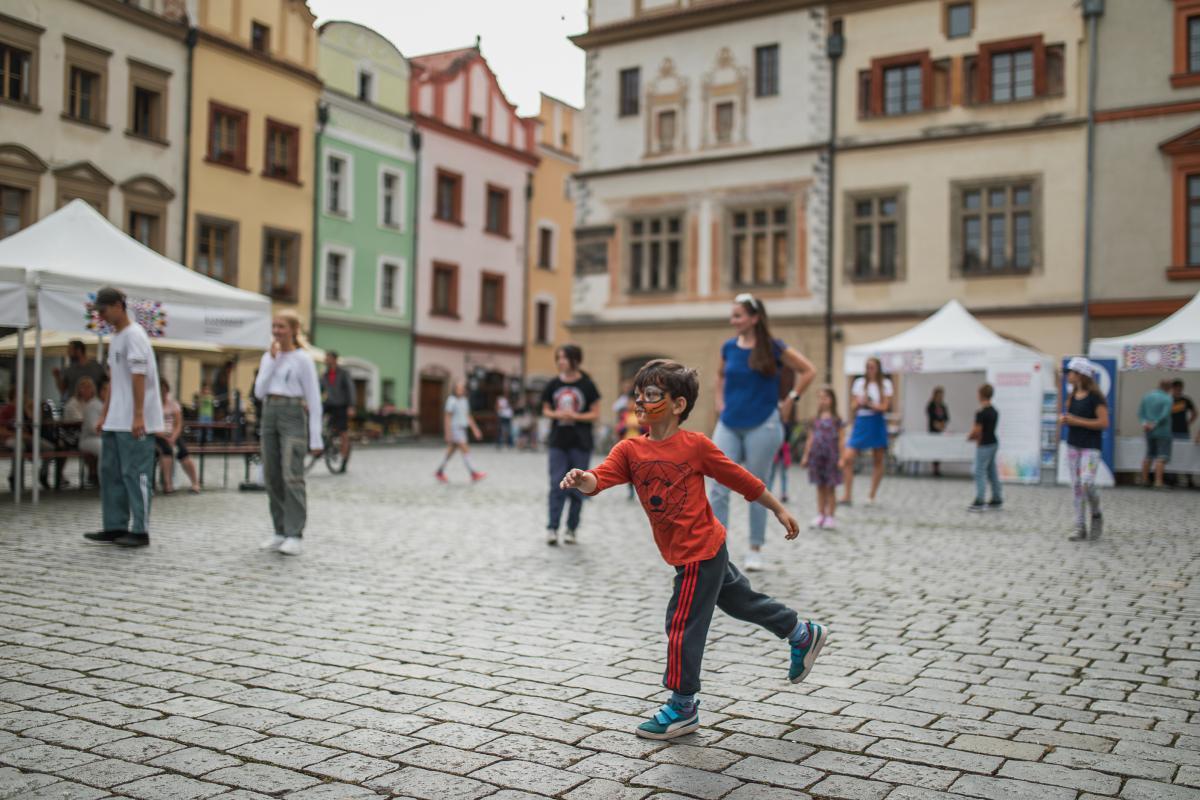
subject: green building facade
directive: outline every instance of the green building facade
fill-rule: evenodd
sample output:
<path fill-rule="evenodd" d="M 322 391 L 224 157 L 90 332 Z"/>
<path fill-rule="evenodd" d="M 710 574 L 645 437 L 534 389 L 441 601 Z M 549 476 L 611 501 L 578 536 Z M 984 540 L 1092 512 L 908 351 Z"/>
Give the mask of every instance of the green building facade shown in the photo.
<path fill-rule="evenodd" d="M 389 406 L 408 407 L 411 395 L 413 344 L 413 300 L 416 192 L 416 154 L 412 141 L 413 125 L 409 116 L 409 63 L 386 38 L 356 23 L 328 22 L 320 28 L 318 71 L 326 86 L 322 95 L 322 122 L 317 142 L 317 247 L 314 288 L 313 329 L 315 345 L 339 352 L 341 363 L 355 382 L 358 409 L 374 412 Z"/>

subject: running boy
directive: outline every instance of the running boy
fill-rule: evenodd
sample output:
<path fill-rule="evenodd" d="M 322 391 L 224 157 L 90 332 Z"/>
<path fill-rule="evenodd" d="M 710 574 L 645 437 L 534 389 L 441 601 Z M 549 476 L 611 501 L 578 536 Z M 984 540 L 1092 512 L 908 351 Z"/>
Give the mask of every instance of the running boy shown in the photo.
<path fill-rule="evenodd" d="M 699 389 L 697 372 L 671 360 L 659 359 L 647 363 L 634 378 L 635 404 L 639 421 L 650 428 L 648 436 L 620 441 L 600 466 L 590 471 L 571 469 L 561 482 L 564 489 L 576 488 L 588 496 L 621 483 L 632 483 L 651 523 L 654 538 L 665 561 L 676 568 L 673 593 L 667 608 L 668 657 L 663 683 L 672 693 L 667 703 L 635 730 L 638 736 L 653 739 L 670 739 L 697 731 L 701 661 L 714 606 L 736 618 L 760 625 L 791 644 L 790 682 L 799 683 L 811 672 L 814 662 L 828 637 L 824 626 L 799 619 L 797 613 L 777 601 L 753 590 L 747 578 L 729 561 L 723 526 L 716 520 L 705 493 L 704 477 L 708 476 L 771 510 L 793 540 L 798 534 L 798 524 L 758 478 L 728 459 L 705 435 L 679 429 L 696 403 Z"/>

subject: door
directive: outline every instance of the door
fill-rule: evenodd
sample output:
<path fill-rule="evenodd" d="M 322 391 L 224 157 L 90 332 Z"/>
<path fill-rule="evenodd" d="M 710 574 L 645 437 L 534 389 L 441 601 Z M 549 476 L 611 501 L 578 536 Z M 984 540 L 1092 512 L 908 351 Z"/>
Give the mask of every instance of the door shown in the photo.
<path fill-rule="evenodd" d="M 421 432 L 427 435 L 440 435 L 444 433 L 444 390 L 445 380 L 441 378 L 432 378 L 422 376 L 420 380 L 419 397 L 419 413 Z"/>

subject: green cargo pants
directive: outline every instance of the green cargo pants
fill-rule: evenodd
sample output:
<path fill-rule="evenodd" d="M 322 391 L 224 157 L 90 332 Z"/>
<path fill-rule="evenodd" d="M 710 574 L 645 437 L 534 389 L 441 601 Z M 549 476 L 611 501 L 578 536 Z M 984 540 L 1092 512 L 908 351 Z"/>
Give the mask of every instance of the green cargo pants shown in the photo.
<path fill-rule="evenodd" d="M 299 399 L 269 397 L 264 404 L 261 435 L 263 469 L 275 534 L 294 538 L 302 536 L 306 521 L 305 461 L 308 451 L 308 425 L 307 414 Z"/>
<path fill-rule="evenodd" d="M 117 530 L 148 534 L 155 456 L 154 436 L 150 433 L 138 439 L 126 431 L 102 431 L 100 477 L 103 526 L 105 531 Z"/>

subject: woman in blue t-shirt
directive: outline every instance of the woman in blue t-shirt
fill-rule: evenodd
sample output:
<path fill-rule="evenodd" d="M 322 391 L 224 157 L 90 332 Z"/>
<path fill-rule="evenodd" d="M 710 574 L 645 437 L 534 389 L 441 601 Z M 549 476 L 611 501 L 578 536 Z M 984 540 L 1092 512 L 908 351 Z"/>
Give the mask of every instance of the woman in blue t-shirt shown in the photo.
<path fill-rule="evenodd" d="M 719 418 L 712 438 L 716 445 L 731 459 L 761 479 L 766 477 L 772 460 L 784 439 L 779 413 L 781 368 L 786 365 L 796 373 L 795 385 L 783 402 L 794 403 L 815 377 L 815 367 L 805 356 L 770 336 L 765 308 L 761 301 L 748 294 L 740 294 L 735 299 L 730 318 L 737 335 L 722 344 L 717 383 L 716 406 Z M 744 563 L 746 570 L 762 569 L 761 548 L 765 540 L 766 510 L 761 504 L 753 503 L 750 507 L 750 548 Z M 714 514 L 724 527 L 728 527 L 730 489 L 710 480 L 708 493 Z"/>

